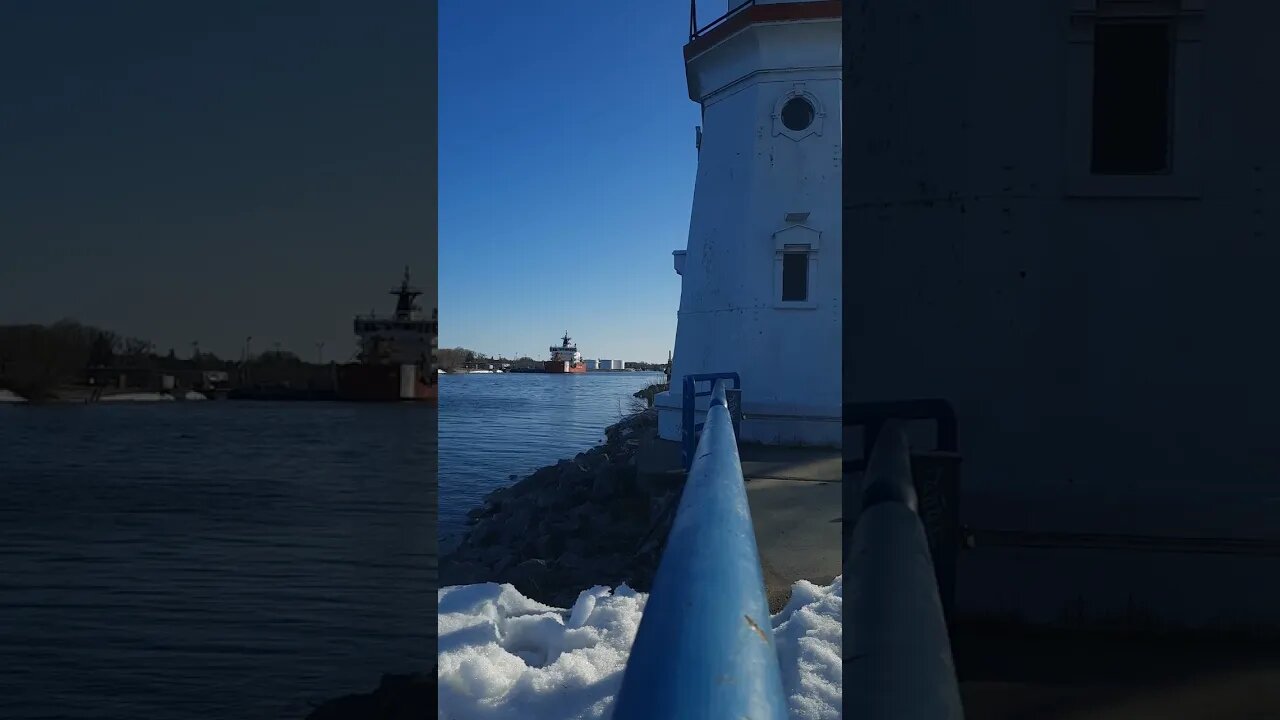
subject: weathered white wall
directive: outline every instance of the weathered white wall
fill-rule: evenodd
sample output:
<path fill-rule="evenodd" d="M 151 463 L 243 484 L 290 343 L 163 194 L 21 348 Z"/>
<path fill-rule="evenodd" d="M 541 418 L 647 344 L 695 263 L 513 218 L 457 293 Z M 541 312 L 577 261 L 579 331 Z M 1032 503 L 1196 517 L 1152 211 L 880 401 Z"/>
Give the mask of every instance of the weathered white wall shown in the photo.
<path fill-rule="evenodd" d="M 1280 266 L 1280 146 L 1276 103 L 1261 99 L 1273 84 L 1270 68 L 1280 67 L 1280 4 L 1263 0 L 1181 4 L 1193 10 L 1176 50 L 1174 177 L 1110 183 L 1086 179 L 1091 50 L 1071 9 L 1091 2 L 998 0 L 972 4 L 889 0 L 850 4 L 849 116 L 846 295 L 845 400 L 863 401 L 942 397 L 957 408 L 964 465 L 964 521 L 979 527 L 1258 537 L 1280 531 L 1279 344 L 1273 338 Z"/>
<path fill-rule="evenodd" d="M 838 20 L 753 26 L 689 62 L 690 93 L 704 105 L 703 133 L 688 241 L 682 269 L 682 291 L 673 363 L 672 392 L 659 396 L 660 433 L 669 440 L 679 438 L 682 377 L 688 374 L 737 371 L 743 379 L 744 439 L 762 442 L 839 444 L 841 276 L 840 159 L 840 26 Z M 795 225 L 784 218 L 795 211 L 811 213 L 802 223 L 817 246 L 812 265 L 809 308 L 776 308 L 777 252 L 775 234 Z M 821 130 L 798 140 L 774 132 L 776 105 L 799 85 L 817 101 Z"/>

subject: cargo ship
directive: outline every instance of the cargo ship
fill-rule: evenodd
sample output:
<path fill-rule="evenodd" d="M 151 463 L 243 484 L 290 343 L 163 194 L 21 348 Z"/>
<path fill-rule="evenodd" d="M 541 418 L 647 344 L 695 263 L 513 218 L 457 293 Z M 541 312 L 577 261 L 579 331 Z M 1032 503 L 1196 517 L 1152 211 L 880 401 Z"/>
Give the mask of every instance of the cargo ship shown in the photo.
<path fill-rule="evenodd" d="M 551 360 L 544 362 L 543 371 L 547 373 L 564 374 L 586 373 L 587 368 L 576 346 L 572 342 L 567 332 L 562 339 L 560 346 L 550 346 Z"/>
<path fill-rule="evenodd" d="M 356 362 L 340 365 L 336 368 L 336 392 L 338 399 L 348 401 L 435 401 L 438 397 L 438 381 L 435 363 L 438 322 L 437 311 L 433 310 L 431 319 L 425 318 L 415 300 L 423 293 L 411 285 L 409 271 L 406 266 L 401 285 L 389 292 L 398 298 L 394 313 L 388 317 L 374 314 L 355 316 L 354 331 L 359 339 L 360 347 Z"/>

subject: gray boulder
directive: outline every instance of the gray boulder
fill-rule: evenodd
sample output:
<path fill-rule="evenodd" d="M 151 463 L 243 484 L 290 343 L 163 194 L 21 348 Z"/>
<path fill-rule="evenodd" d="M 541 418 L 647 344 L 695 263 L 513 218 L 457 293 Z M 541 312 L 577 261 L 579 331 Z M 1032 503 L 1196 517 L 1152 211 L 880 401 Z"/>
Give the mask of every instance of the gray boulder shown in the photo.
<path fill-rule="evenodd" d="M 549 566 L 545 560 L 536 558 L 524 561 L 512 568 L 505 574 L 506 580 L 524 595 L 536 598 L 551 590 L 549 581 L 551 574 Z"/>
<path fill-rule="evenodd" d="M 609 466 L 604 466 L 597 471 L 594 476 L 590 496 L 593 501 L 606 501 L 612 498 L 620 492 L 621 488 L 615 469 Z"/>

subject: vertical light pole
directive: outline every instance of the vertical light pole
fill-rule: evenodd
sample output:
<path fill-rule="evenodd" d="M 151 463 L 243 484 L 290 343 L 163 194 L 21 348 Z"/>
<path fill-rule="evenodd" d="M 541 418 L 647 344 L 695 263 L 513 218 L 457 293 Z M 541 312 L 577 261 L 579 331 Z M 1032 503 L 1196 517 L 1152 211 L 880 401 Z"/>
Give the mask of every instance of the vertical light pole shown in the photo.
<path fill-rule="evenodd" d="M 202 368 L 201 358 L 199 345 L 199 341 L 197 340 L 192 341 L 192 365 L 194 373 L 198 375 Z M 177 368 L 173 372 L 178 373 Z M 160 381 L 163 388 L 163 380 Z"/>
<path fill-rule="evenodd" d="M 249 382 L 249 373 L 248 366 L 251 356 L 251 345 L 253 338 L 252 336 L 247 336 L 245 341 L 244 352 L 244 357 L 241 370 L 241 382 L 247 385 Z"/>

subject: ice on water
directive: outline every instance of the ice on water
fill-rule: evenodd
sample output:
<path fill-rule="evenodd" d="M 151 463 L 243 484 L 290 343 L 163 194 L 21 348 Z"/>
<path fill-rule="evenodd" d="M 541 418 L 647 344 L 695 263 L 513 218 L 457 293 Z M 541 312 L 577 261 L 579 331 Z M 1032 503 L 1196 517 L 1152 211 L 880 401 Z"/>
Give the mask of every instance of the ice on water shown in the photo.
<path fill-rule="evenodd" d="M 565 610 L 544 605 L 521 595 L 513 586 L 491 583 L 443 588 L 439 593 L 439 716 L 448 720 L 482 720 L 517 717 L 537 720 L 608 719 L 648 595 L 622 585 L 614 589 L 598 586 L 582 592 L 572 608 Z M 791 717 L 795 720 L 834 720 L 840 717 L 842 664 L 840 659 L 842 579 L 838 578 L 825 588 L 803 580 L 795 585 L 788 605 L 772 620 Z"/>

